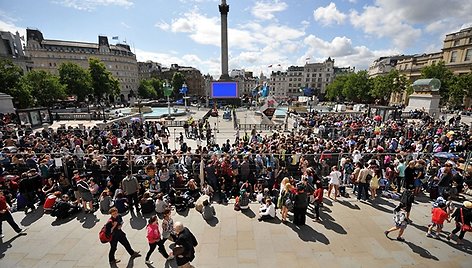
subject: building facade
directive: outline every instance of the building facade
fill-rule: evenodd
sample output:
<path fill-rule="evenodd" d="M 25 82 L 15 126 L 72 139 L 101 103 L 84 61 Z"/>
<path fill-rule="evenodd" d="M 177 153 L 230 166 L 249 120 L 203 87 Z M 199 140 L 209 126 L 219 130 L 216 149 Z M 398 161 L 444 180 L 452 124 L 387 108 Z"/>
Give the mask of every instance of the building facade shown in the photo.
<path fill-rule="evenodd" d="M 166 80 L 170 83 L 175 72 L 179 72 L 183 74 L 188 90 L 188 95 L 195 96 L 205 96 L 205 84 L 203 76 L 199 70 L 193 67 L 180 66 L 177 64 L 172 64 L 170 68 L 166 67 L 162 67 L 160 73 L 153 74 L 153 77 L 160 78 L 158 79 Z"/>
<path fill-rule="evenodd" d="M 374 61 L 369 67 L 368 72 L 369 77 L 375 77 L 381 75 L 388 74 L 391 70 L 395 69 L 399 61 L 410 58 L 413 56 L 411 55 L 397 55 L 393 56 L 381 57 L 375 60 Z"/>
<path fill-rule="evenodd" d="M 23 72 L 27 72 L 31 69 L 33 64 L 30 58 L 25 55 L 23 46 L 22 42 L 22 38 L 18 32 L 14 33 L 4 31 L 0 31 L 0 40 L 1 38 L 0 47 L 0 58 L 11 60 L 14 64 L 22 68 Z"/>
<path fill-rule="evenodd" d="M 151 61 L 147 61 L 145 62 L 138 62 L 138 75 L 139 81 L 146 80 L 158 75 L 162 71 L 162 67 L 160 63 L 155 62 Z"/>
<path fill-rule="evenodd" d="M 98 43 L 91 43 L 70 41 L 58 40 L 44 39 L 42 32 L 36 29 L 27 29 L 27 42 L 25 52 L 26 55 L 31 58 L 32 63 L 32 69 L 49 71 L 54 74 L 58 74 L 58 69 L 61 64 L 67 62 L 75 63 L 84 68 L 88 68 L 88 62 L 89 58 L 96 58 L 102 61 L 105 65 L 107 70 L 120 82 L 121 92 L 119 97 L 121 101 L 125 101 L 129 99 L 131 91 L 137 92 L 139 82 L 138 73 L 138 67 L 135 54 L 131 52 L 130 46 L 125 44 L 119 44 L 113 45 L 109 44 L 107 36 L 98 36 Z"/>
<path fill-rule="evenodd" d="M 327 85 L 333 81 L 335 77 L 335 71 L 337 67 L 334 66 L 334 60 L 329 57 L 327 60 L 321 63 L 307 63 L 303 66 L 292 66 L 288 67 L 287 71 L 279 71 L 271 73 L 270 82 L 275 96 L 292 98 L 294 97 L 303 96 L 303 90 L 300 90 L 307 87 L 314 89 L 317 94 L 323 95 L 325 93 Z M 344 68 L 338 68 L 339 72 L 347 72 L 353 69 L 349 67 Z"/>

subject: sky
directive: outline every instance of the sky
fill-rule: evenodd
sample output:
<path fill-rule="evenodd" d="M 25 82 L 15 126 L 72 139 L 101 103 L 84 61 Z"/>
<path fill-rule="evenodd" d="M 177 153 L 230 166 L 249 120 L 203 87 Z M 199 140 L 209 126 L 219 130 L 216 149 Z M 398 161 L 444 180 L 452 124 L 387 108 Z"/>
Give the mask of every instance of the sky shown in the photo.
<path fill-rule="evenodd" d="M 258 75 L 261 71 L 267 74 L 273 71 L 285 70 L 290 65 L 302 65 L 306 62 L 322 62 L 329 57 L 335 60 L 335 66 L 342 67 L 352 66 L 359 70 L 366 69 L 377 57 L 402 54 L 419 54 L 440 51 L 445 34 L 472 26 L 472 1 L 468 0 L 251 0 L 227 0 L 231 10 L 228 15 L 229 69 L 244 69 Z M 220 53 L 220 17 L 218 6 L 220 0 L 0 0 L 0 30 L 17 32 L 25 36 L 26 28 L 36 28 L 42 31 L 44 38 L 98 43 L 98 35 L 107 35 L 110 43 L 125 42 L 131 46 L 139 61 L 153 60 L 167 67 L 174 63 L 198 68 L 203 74 L 209 73 L 217 77 L 221 74 Z M 112 36 L 118 36 L 120 40 L 112 40 Z"/>

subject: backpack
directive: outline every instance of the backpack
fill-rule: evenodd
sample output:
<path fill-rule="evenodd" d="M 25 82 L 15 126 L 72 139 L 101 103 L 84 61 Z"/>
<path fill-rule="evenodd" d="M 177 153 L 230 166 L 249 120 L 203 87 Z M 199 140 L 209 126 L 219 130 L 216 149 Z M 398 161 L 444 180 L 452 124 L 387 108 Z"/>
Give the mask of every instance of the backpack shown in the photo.
<path fill-rule="evenodd" d="M 101 242 L 102 243 L 106 243 L 111 242 L 112 238 L 112 234 L 111 233 L 107 235 L 107 233 L 106 229 L 108 223 L 112 221 L 110 220 L 108 220 L 108 221 L 101 229 L 99 233 L 99 238 Z"/>

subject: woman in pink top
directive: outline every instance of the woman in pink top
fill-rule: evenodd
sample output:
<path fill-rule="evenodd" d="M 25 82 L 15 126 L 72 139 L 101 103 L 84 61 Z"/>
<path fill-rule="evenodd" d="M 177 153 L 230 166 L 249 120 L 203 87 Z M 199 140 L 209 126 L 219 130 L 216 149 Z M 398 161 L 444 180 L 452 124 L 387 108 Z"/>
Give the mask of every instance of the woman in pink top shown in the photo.
<path fill-rule="evenodd" d="M 153 264 L 153 262 L 149 260 L 149 259 L 151 255 L 157 246 L 159 248 L 158 250 L 162 255 L 162 256 L 168 260 L 173 258 L 173 256 L 169 256 L 169 255 L 166 251 L 164 245 L 165 239 L 161 239 L 161 235 L 160 235 L 157 217 L 155 215 L 150 218 L 146 230 L 147 228 L 147 237 L 150 248 L 146 255 L 145 262 L 147 264 Z"/>

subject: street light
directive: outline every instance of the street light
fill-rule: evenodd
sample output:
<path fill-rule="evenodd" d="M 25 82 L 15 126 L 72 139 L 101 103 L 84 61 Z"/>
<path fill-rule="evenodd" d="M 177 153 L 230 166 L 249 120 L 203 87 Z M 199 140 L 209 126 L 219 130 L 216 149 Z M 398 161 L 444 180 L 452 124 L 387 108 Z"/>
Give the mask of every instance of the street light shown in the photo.
<path fill-rule="evenodd" d="M 85 100 L 87 104 L 87 111 L 89 119 L 90 122 L 91 120 L 90 108 L 89 105 L 90 107 L 89 102 L 89 97 L 88 94 L 85 98 Z"/>
<path fill-rule="evenodd" d="M 167 81 L 165 81 L 163 86 L 164 88 L 164 94 L 167 98 L 168 110 L 168 118 L 172 117 L 171 116 L 170 98 L 170 96 L 172 93 L 172 89 Z"/>
<path fill-rule="evenodd" d="M 187 98 L 188 89 L 187 84 L 184 82 L 180 91 L 182 95 L 183 93 L 184 95 L 184 100 L 185 112 L 187 112 L 187 102 L 188 96 Z"/>

